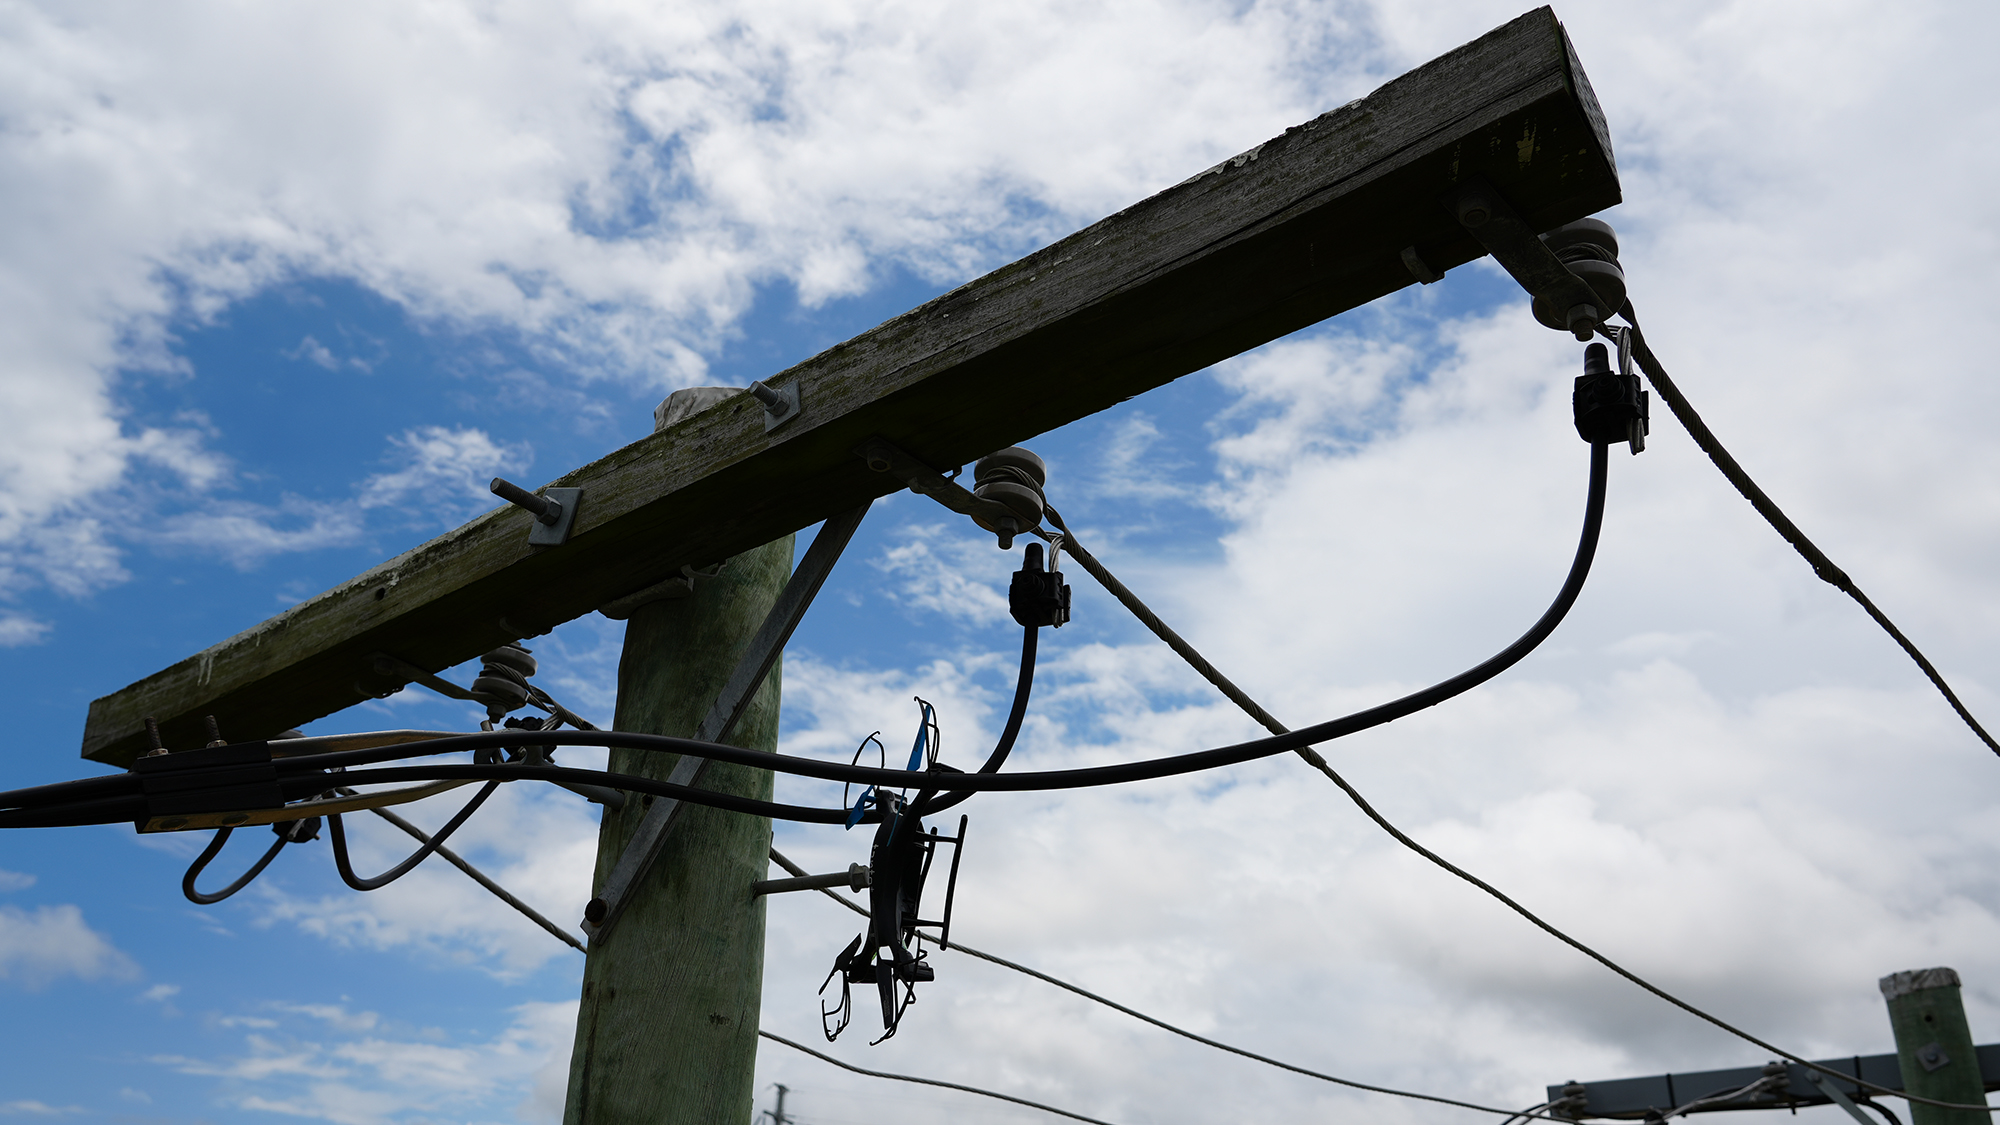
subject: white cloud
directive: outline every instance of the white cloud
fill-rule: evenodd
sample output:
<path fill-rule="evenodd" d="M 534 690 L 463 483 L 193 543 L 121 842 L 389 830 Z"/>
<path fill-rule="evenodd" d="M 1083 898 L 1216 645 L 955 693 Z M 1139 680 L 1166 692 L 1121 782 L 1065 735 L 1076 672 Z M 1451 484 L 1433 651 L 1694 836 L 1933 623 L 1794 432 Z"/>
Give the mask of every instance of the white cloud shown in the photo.
<path fill-rule="evenodd" d="M 35 875 L 0 869 L 0 892 L 22 890 L 34 886 L 37 881 Z"/>
<path fill-rule="evenodd" d="M 1326 45 L 1353 33 L 1337 16 L 1276 5 L 1233 8 L 1191 3 L 941 11 L 924 5 L 692 4 L 667 12 L 614 2 L 569 11 L 371 3 L 332 14 L 188 2 L 165 8 L 111 1 L 56 17 L 29 6 L 11 9 L 0 23 L 0 109 L 15 125 L 6 135 L 0 335 L 11 364 L 0 384 L 0 409 L 18 422 L 0 459 L 0 540 L 46 525 L 116 554 L 80 505 L 125 483 L 137 459 L 170 457 L 160 438 L 132 430 L 120 405 L 126 378 L 202 376 L 172 354 L 173 325 L 211 320 L 234 301 L 298 276 L 349 279 L 445 329 L 502 327 L 587 380 L 610 373 L 667 387 L 693 383 L 762 283 L 785 282 L 809 305 L 861 290 L 895 262 L 933 279 L 956 279 L 1139 196 L 1371 85 L 1370 66 L 1323 67 Z M 117 570 L 49 556 L 41 581 L 87 587 L 119 580 Z M 184 434 L 170 467 L 213 480 L 215 460 Z M 285 354 L 322 367 L 356 363 L 309 336 Z"/>
<path fill-rule="evenodd" d="M 20 614 L 0 614 L 0 647 L 17 647 L 35 644 L 45 639 L 52 627 L 48 623 Z"/>
<path fill-rule="evenodd" d="M 31 911 L 0 904 L 0 980 L 14 981 L 29 989 L 39 989 L 62 977 L 125 979 L 137 974 L 137 966 L 102 935 L 87 926 L 77 905 L 40 906 Z"/>
<path fill-rule="evenodd" d="M 973 541 L 940 524 L 907 525 L 899 529 L 899 541 L 871 563 L 896 581 L 884 591 L 904 605 L 970 623 L 991 624 L 1008 618 L 1004 576 L 1017 564 L 1013 555 L 996 550 L 992 541 Z M 997 593 L 992 580 L 998 574 L 1002 583 Z"/>
<path fill-rule="evenodd" d="M 152 1061 L 184 1074 L 225 1080 L 220 1097 L 237 1108 L 350 1125 L 374 1125 L 446 1115 L 461 1119 L 492 1120 L 512 1110 L 525 1120 L 551 1121 L 560 1119 L 561 1087 L 556 1087 L 554 1110 L 549 1110 L 548 1076 L 553 1066 L 564 1072 L 578 1005 L 532 1002 L 512 1008 L 512 1022 L 489 1039 L 455 1043 L 380 1026 L 373 1013 L 352 1013 L 341 1004 L 273 1005 L 271 1010 L 318 1021 L 303 1027 L 284 1020 L 281 1027 L 245 1035 L 242 1053 L 226 1057 L 159 1056 Z"/>
<path fill-rule="evenodd" d="M 353 543 L 363 532 L 363 516 L 354 503 L 324 502 L 288 495 L 274 505 L 224 500 L 212 501 L 196 511 L 177 514 L 170 522 L 144 536 L 158 546 L 220 556 L 246 570 L 277 554 L 306 551 Z"/>
<path fill-rule="evenodd" d="M 371 476 L 360 485 L 358 503 L 363 509 L 416 507 L 426 518 L 419 522 L 440 523 L 448 529 L 497 504 L 487 485 L 493 476 L 526 467 L 533 455 L 525 446 L 503 446 L 481 430 L 425 426 L 390 439 L 397 459 L 405 463 L 396 470 Z"/>
<path fill-rule="evenodd" d="M 180 985 L 161 983 L 150 987 L 139 995 L 137 999 L 142 1002 L 157 1002 L 164 1003 L 180 993 L 182 989 Z"/>

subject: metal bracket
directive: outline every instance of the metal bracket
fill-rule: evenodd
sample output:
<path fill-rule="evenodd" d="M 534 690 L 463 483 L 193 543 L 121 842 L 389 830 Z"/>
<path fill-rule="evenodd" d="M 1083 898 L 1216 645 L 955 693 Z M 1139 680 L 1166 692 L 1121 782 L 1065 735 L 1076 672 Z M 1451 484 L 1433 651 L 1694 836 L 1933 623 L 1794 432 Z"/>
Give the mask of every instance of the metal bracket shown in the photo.
<path fill-rule="evenodd" d="M 753 897 L 769 894 L 805 890 L 843 887 L 855 891 L 863 890 L 872 885 L 872 874 L 870 868 L 861 864 L 850 864 L 848 871 L 823 875 L 757 881 L 752 883 L 751 892 Z"/>
<path fill-rule="evenodd" d="M 1840 1090 L 1836 1083 L 1816 1071 L 1806 1070 L 1805 1073 L 1808 1080 L 1851 1116 L 1864 1125 L 1879 1125 L 1876 1121 L 1863 1113 L 1847 1094 Z"/>
<path fill-rule="evenodd" d="M 370 655 L 371 668 L 376 675 L 419 684 L 441 695 L 460 700 L 483 703 L 487 700 L 467 689 L 421 669 L 392 655 L 378 652 Z"/>
<path fill-rule="evenodd" d="M 866 503 L 827 519 L 729 677 L 694 736 L 698 741 L 719 742 L 727 737 L 747 707 L 870 506 Z M 631 894 L 658 855 L 683 804 L 676 799 L 656 797 L 596 895 L 587 905 L 583 927 L 593 946 L 602 941 L 620 916 Z M 689 787 L 697 783 L 709 760 L 683 754 L 670 773 L 668 782 Z"/>
<path fill-rule="evenodd" d="M 773 387 L 761 381 L 753 381 L 747 389 L 763 404 L 766 413 L 765 428 L 767 433 L 789 423 L 800 415 L 802 407 L 798 388 L 795 382 L 782 387 Z"/>
<path fill-rule="evenodd" d="M 1482 178 L 1474 178 L 1446 202 L 1459 221 L 1512 277 L 1534 298 L 1544 298 L 1567 311 L 1568 329 L 1581 341 L 1591 340 L 1598 324 L 1620 310 L 1599 308 L 1602 298 L 1555 255 L 1498 190 Z"/>
<path fill-rule="evenodd" d="M 1400 256 L 1403 263 L 1413 277 L 1422 284 L 1429 285 L 1441 280 L 1443 276 L 1422 259 L 1415 244 L 1404 248 Z"/>
<path fill-rule="evenodd" d="M 626 620 L 633 616 L 637 609 L 656 601 L 682 599 L 692 595 L 698 581 L 716 577 L 720 573 L 723 563 L 699 571 L 690 565 L 683 565 L 680 574 L 618 598 L 599 607 L 598 613 L 612 620 Z"/>
<path fill-rule="evenodd" d="M 876 435 L 854 449 L 854 453 L 865 461 L 871 470 L 890 473 L 905 483 L 911 491 L 927 496 L 953 511 L 974 518 L 983 518 L 996 523 L 1003 518 L 1020 522 L 1020 513 L 1001 503 L 981 498 L 881 437 Z M 1035 529 L 1029 528 L 1016 533 L 1027 534 Z"/>

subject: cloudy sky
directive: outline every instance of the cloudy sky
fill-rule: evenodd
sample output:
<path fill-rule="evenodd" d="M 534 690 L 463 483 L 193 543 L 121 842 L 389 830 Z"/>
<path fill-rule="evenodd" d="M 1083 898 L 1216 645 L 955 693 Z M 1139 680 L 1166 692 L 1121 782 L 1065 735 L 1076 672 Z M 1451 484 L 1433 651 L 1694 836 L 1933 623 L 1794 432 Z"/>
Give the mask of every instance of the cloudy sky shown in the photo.
<path fill-rule="evenodd" d="M 0 652 L 13 728 L 0 785 L 96 773 L 75 757 L 87 703 L 485 510 L 493 472 L 538 484 L 643 435 L 662 394 L 764 376 L 1322 112 L 1519 14 L 1518 0 L 1071 4 L 358 2 L 317 5 L 0 3 Z M 1820 1056 L 1890 1050 L 1878 976 L 1940 964 L 1961 972 L 1976 1039 L 2000 1040 L 2000 769 L 1887 639 L 1767 530 L 1661 410 L 1645 456 L 1616 456 L 1599 565 L 1569 622 L 1513 673 L 1447 706 L 1329 747 L 1329 756 L 1399 825 L 1643 975 L 1792 1049 Z M 1628 202 L 1608 213 L 1654 347 L 1741 462 L 1941 666 L 1975 710 L 1999 720 L 1999 397 L 1989 339 L 2000 209 L 1967 200 L 2000 177 L 2000 98 L 1987 78 L 2000 12 L 1971 4 L 1677 0 L 1559 7 L 1609 118 Z M 1282 719 L 1299 726 L 1441 679 L 1502 646 L 1542 612 L 1574 549 L 1588 458 L 1567 417 L 1581 347 L 1534 324 L 1511 282 L 1477 263 L 1030 442 L 1051 464 L 1051 495 L 1114 570 Z M 1213 775 L 1070 795 L 993 795 L 974 802 L 955 925 L 961 938 L 1216 1037 L 1339 1075 L 1497 1104 L 1530 1105 L 1548 1083 L 1765 1062 L 1765 1055 L 1643 995 L 1397 847 L 1304 765 L 1289 757 Z M 337 883 L 323 843 L 290 850 L 252 890 L 210 909 L 182 900 L 177 880 L 200 841 L 107 827 L 0 836 L 0 1117 L 86 1121 L 399 1123 L 557 1121 L 582 958 L 442 866 L 363 896 Z M 975 760 L 1003 717 L 1018 639 L 1001 594 L 1014 562 L 962 520 L 906 493 L 877 506 L 785 658 L 784 748 L 840 756 L 871 730 L 907 735 L 917 693 L 939 705 L 947 761 Z M 1270 1120 L 1477 1121 L 1478 1114 L 1351 1093 L 1206 1050 L 1003 970 L 946 953 L 897 1040 L 869 1049 L 859 1027 L 832 1050 L 859 1064 L 982 1085 L 1130 1125 Z M 1040 769 L 1195 749 L 1255 732 L 1079 574 L 1075 623 L 1045 639 L 1036 705 L 1015 762 Z M 470 857 L 559 921 L 581 916 L 596 831 L 575 797 L 509 787 L 459 837 Z M 973 1097 L 864 1079 L 767 1044 L 758 1106 L 783 1082 L 802 1124 L 1047 1121 Z M 815 988 L 856 921 L 817 895 L 772 902 L 764 1026 L 817 1042 Z M 593 616 L 532 642 L 557 696 L 607 721 L 622 627 Z M 319 731 L 472 724 L 475 713 L 414 691 L 322 720 Z M 815 870 L 864 858 L 859 835 L 780 826 L 779 846 Z M 362 823 L 361 865 L 387 865 L 398 840 Z"/>

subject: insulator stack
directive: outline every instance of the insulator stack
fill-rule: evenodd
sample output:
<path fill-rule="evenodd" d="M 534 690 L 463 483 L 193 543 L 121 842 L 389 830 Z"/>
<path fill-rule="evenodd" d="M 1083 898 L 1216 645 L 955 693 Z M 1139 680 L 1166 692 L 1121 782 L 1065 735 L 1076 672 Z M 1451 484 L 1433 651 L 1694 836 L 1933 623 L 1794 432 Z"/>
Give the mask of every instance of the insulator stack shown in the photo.
<path fill-rule="evenodd" d="M 490 710 L 503 714 L 526 705 L 530 695 L 529 679 L 537 670 L 537 663 L 530 650 L 511 642 L 483 655 L 480 672 L 471 685 L 471 691 L 485 698 Z"/>
<path fill-rule="evenodd" d="M 1602 303 L 1597 318 L 1600 322 L 1619 312 L 1626 302 L 1626 280 L 1618 260 L 1619 246 L 1614 229 L 1602 220 L 1586 218 L 1559 227 L 1541 236 L 1550 249 L 1572 272 L 1589 284 Z M 1538 321 L 1551 328 L 1568 329 L 1567 308 L 1557 308 L 1558 301 L 1539 297 L 1533 302 L 1533 312 Z"/>
<path fill-rule="evenodd" d="M 974 466 L 974 496 L 1003 505 L 1014 513 L 1014 518 L 974 516 L 975 522 L 998 535 L 1001 549 L 1012 549 L 1014 536 L 1040 525 L 1045 505 L 1046 466 L 1040 457 L 1021 447 L 1007 447 L 981 458 Z"/>

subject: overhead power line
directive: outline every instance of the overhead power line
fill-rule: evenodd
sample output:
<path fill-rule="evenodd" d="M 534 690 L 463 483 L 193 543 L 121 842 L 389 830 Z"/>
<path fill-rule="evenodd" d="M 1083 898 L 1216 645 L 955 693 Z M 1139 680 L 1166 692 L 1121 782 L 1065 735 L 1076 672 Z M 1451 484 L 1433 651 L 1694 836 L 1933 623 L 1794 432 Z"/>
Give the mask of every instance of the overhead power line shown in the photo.
<path fill-rule="evenodd" d="M 1551 924 L 1491 884 L 1431 851 L 1392 824 L 1319 754 L 1308 745 L 1296 748 L 1298 755 L 1337 785 L 1369 819 L 1407 848 L 1446 871 L 1480 889 L 1539 928 L 1646 991 L 1731 1034 L 1800 1065 L 1863 1086 L 1875 1092 L 1937 1107 L 1994 1112 L 1993 1107 L 1938 1101 L 1894 1090 L 1828 1069 L 1755 1036 L 1659 988 Z M 1070 537 L 1065 528 L 1065 549 L 1105 584 L 1107 588 L 1163 641 L 1185 657 L 1192 653 L 1190 664 L 1243 710 L 1278 737 L 1290 731 L 1217 670 Z M 1599 443 L 1592 448 L 1600 455 L 1607 447 Z"/>
<path fill-rule="evenodd" d="M 1922 651 L 1785 514 L 1749 476 L 1721 444 L 1669 376 L 1655 354 L 1648 347 L 1629 301 L 1621 315 L 1631 323 L 1635 342 L 1634 355 L 1650 381 L 1697 444 L 1745 499 L 1812 567 L 1817 576 L 1853 599 L 1913 660 L 1969 728 L 1994 753 L 2000 756 L 2000 744 L 1985 730 Z"/>
<path fill-rule="evenodd" d="M 759 1035 L 848 1071 L 867 1076 L 956 1090 L 1008 1102 L 1093 1125 L 1112 1125 L 1101 1120 L 1029 1100 L 973 1086 L 940 1080 L 880 1071 L 859 1067 L 771 1032 L 759 1029 Z"/>
<path fill-rule="evenodd" d="M 1074 984 L 1010 960 L 953 941 L 948 948 L 1029 976 L 1195 1042 L 1291 1072 L 1349 1088 L 1392 1096 L 1426 1101 L 1491 1113 L 1509 1113 L 1506 1109 L 1437 1096 L 1348 1080 L 1292 1064 L 1200 1035 L 1129 1007 Z M 869 916 L 866 908 L 828 888 L 816 888 L 835 902 L 864 917 Z M 804 876 L 806 871 L 773 848 L 771 859 L 794 876 Z M 1510 1113 L 1509 1120 L 1523 1116 L 1555 1120 L 1535 1111 L 1544 1107 L 1538 1106 L 1530 1110 Z"/>

